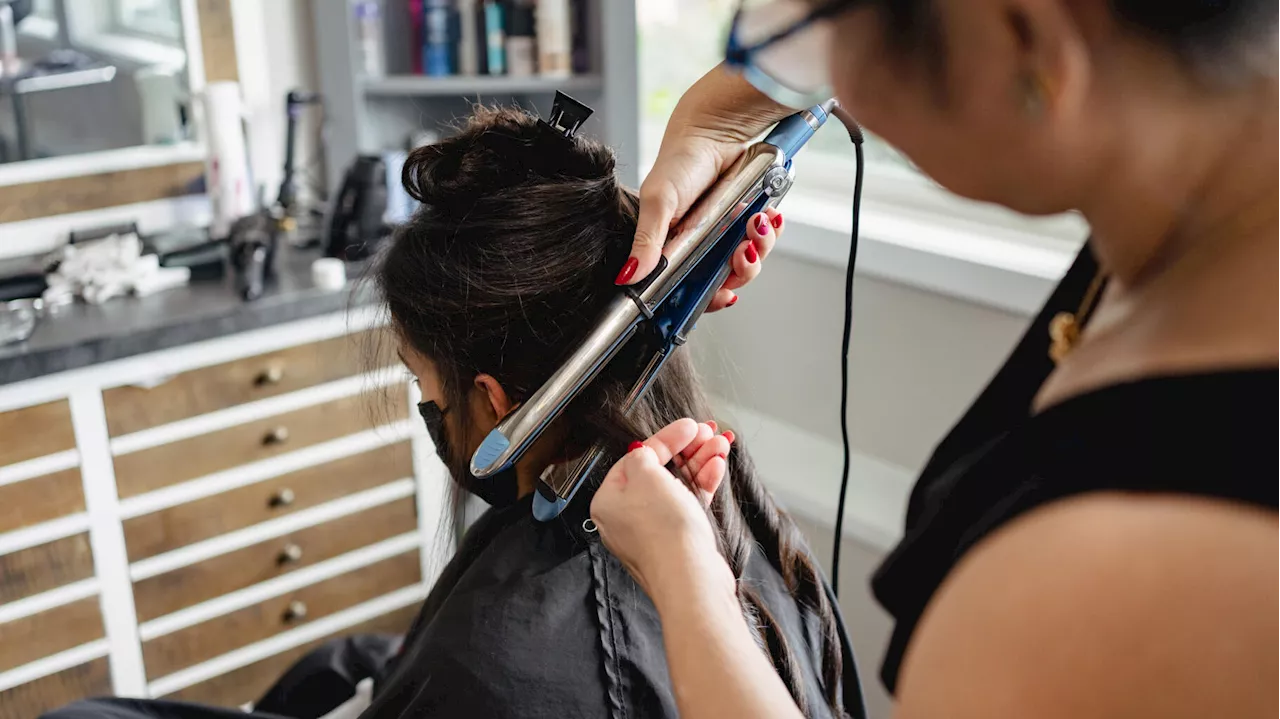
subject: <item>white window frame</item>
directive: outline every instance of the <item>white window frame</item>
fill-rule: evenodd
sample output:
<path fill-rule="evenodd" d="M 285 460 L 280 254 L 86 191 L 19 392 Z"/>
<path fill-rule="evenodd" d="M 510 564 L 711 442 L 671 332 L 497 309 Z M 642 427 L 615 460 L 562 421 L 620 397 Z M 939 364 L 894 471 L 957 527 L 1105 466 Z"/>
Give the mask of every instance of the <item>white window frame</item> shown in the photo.
<path fill-rule="evenodd" d="M 938 186 L 921 173 L 896 163 L 867 161 L 860 220 L 858 272 L 1021 315 L 1033 315 L 1069 267 L 1088 233 L 1087 224 L 1076 213 L 1032 218 L 996 205 L 966 200 Z M 851 202 L 854 174 L 852 147 L 847 161 L 827 153 L 796 156 L 796 183 L 780 206 L 789 228 L 775 249 L 781 255 L 843 270 L 847 262 L 852 221 Z M 650 170 L 647 162 L 641 176 Z"/>
<path fill-rule="evenodd" d="M 996 205 L 967 200 L 945 190 L 914 170 L 895 164 L 868 162 L 863 185 L 858 272 L 1022 315 L 1034 314 L 1071 264 L 1088 233 L 1086 222 L 1074 213 L 1044 217 L 1028 217 Z M 853 163 L 833 163 L 801 154 L 796 160 L 796 184 L 781 205 L 791 229 L 778 245 L 778 253 L 841 269 L 846 266 L 852 222 L 851 207 Z"/>
<path fill-rule="evenodd" d="M 153 18 L 135 19 L 131 22 L 125 23 L 124 0 L 109 0 L 111 6 L 110 15 L 111 34 L 142 39 L 167 45 L 181 46 L 182 31 L 181 6 L 178 6 L 179 17 L 172 21 Z"/>

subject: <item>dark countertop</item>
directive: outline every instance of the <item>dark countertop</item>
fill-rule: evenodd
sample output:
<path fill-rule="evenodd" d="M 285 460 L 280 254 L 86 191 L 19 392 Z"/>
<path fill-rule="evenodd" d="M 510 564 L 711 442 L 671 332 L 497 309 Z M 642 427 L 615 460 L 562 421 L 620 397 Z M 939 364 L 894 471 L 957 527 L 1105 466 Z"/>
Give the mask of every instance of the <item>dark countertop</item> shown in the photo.
<path fill-rule="evenodd" d="M 334 292 L 320 290 L 311 283 L 310 263 L 321 255 L 319 250 L 282 250 L 277 262 L 277 277 L 258 301 L 244 302 L 235 294 L 231 272 L 221 279 L 193 283 L 142 298 L 118 297 L 96 306 L 79 303 L 62 307 L 42 317 L 29 341 L 0 347 L 0 386 L 59 372 L 348 309 L 373 302 L 373 285 L 359 281 L 365 265 L 349 263 L 347 288 Z"/>

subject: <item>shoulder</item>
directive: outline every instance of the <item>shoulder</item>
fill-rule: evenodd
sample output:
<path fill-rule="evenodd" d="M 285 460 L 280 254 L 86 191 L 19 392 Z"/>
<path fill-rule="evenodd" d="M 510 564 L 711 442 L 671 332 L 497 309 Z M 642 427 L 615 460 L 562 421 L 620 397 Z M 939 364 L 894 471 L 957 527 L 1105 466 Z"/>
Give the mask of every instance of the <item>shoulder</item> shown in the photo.
<path fill-rule="evenodd" d="M 1177 496 L 1095 493 L 1047 505 L 1005 526 L 968 552 L 932 599 L 907 651 L 898 690 L 901 717 L 1125 717 L 1276 716 L 1277 655 L 1271 638 L 1277 635 L 1277 514 L 1217 500 Z"/>

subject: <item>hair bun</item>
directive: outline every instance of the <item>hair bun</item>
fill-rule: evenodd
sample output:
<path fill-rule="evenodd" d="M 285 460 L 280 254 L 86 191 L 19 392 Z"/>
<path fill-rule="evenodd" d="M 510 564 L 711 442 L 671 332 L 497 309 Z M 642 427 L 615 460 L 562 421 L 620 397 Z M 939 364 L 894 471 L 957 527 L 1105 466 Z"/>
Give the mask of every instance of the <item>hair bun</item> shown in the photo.
<path fill-rule="evenodd" d="M 422 203 L 440 209 L 472 205 L 481 198 L 521 186 L 569 180 L 574 181 L 612 179 L 615 166 L 613 153 L 600 144 L 576 138 L 568 140 L 547 133 L 534 116 L 520 109 L 479 107 L 458 134 L 434 144 L 418 148 L 411 152 L 403 168 L 402 183 L 410 196 Z"/>

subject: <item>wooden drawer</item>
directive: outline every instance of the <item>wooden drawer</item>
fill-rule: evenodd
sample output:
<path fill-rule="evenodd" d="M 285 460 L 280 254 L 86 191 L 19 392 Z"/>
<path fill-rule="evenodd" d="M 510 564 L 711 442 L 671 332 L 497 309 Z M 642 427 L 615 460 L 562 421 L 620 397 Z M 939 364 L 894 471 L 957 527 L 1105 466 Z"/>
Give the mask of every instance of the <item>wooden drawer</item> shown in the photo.
<path fill-rule="evenodd" d="M 380 616 L 342 631 L 299 646 L 166 696 L 167 699 L 233 708 L 259 700 L 278 679 L 301 658 L 324 643 L 339 637 L 361 634 L 403 634 L 408 630 L 420 607 L 416 604 Z M 4 695 L 0 693 L 0 702 Z"/>
<path fill-rule="evenodd" d="M 212 598 L 235 591 L 389 538 L 415 530 L 418 524 L 413 496 L 350 515 L 136 582 L 134 588 L 136 610 L 141 623 Z"/>
<path fill-rule="evenodd" d="M 118 490 L 121 497 L 129 497 L 240 465 L 268 458 L 372 428 L 375 399 L 362 393 L 321 404 L 249 422 L 218 431 L 119 456 L 114 461 Z M 392 392 L 387 416 L 397 419 L 407 418 L 407 392 Z"/>
<path fill-rule="evenodd" d="M 104 633 L 98 597 L 94 596 L 25 617 L 0 624 L 0 671 L 4 671 L 62 651 L 70 649 L 103 637 Z"/>
<path fill-rule="evenodd" d="M 109 695 L 112 691 L 108 659 L 103 657 L 0 692 L 0 719 L 30 719 L 48 711 L 81 699 L 97 696 Z"/>
<path fill-rule="evenodd" d="M 129 386 L 107 389 L 103 395 L 109 433 L 114 437 L 154 427 L 198 415 L 340 379 L 360 373 L 369 366 L 389 364 L 384 362 L 370 364 L 379 329 L 353 334 L 185 372 L 151 388 Z"/>
<path fill-rule="evenodd" d="M 66 399 L 48 403 L 0 413 L 0 467 L 75 448 L 76 444 L 72 427 L 69 406 Z"/>
<path fill-rule="evenodd" d="M 149 677 L 161 677 L 336 612 L 418 582 L 421 577 L 418 552 L 414 550 L 231 613 L 143 643 L 144 663 Z"/>
<path fill-rule="evenodd" d="M 56 588 L 77 581 L 90 578 L 95 574 L 88 534 L 80 534 L 0 556 L 0 605 Z"/>
<path fill-rule="evenodd" d="M 33 525 L 85 510 L 81 476 L 78 468 L 63 471 L 0 486 L 0 533 Z"/>
<path fill-rule="evenodd" d="M 406 441 L 392 446 L 376 449 L 149 514 L 125 520 L 124 531 L 129 559 L 136 561 L 264 521 L 291 514 L 355 492 L 375 487 L 413 475 L 410 444 Z"/>

